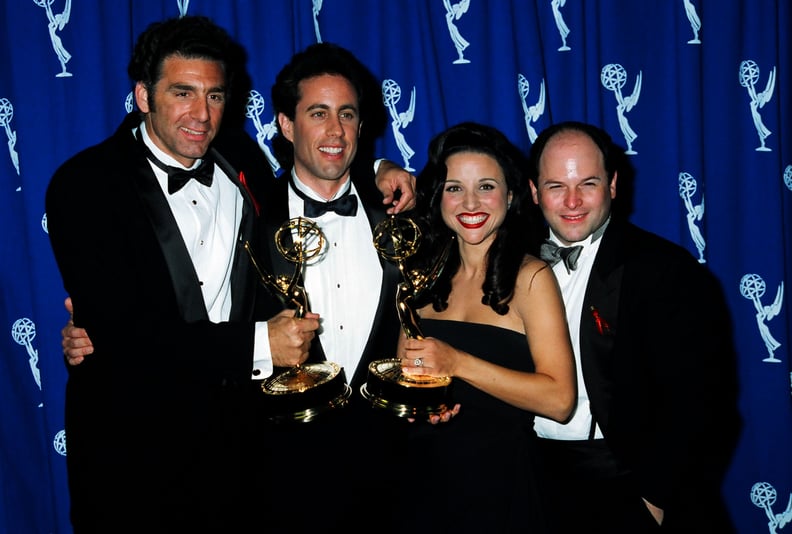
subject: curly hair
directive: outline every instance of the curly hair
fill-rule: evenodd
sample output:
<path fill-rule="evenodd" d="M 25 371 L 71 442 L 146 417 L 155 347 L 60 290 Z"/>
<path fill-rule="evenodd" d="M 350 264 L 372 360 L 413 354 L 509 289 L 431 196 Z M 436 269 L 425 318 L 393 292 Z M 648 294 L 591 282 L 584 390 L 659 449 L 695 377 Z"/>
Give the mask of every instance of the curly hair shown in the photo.
<path fill-rule="evenodd" d="M 497 313 L 503 315 L 509 311 L 509 303 L 513 297 L 517 277 L 528 247 L 525 237 L 527 220 L 523 209 L 527 188 L 524 170 L 527 162 L 521 150 L 510 142 L 503 133 L 492 127 L 472 122 L 464 122 L 448 129 L 438 135 L 430 142 L 428 162 L 417 177 L 418 197 L 415 217 L 424 234 L 420 250 L 414 259 L 414 268 L 425 269 L 434 262 L 447 243 L 454 235 L 444 222 L 441 213 L 441 201 L 447 176 L 446 162 L 451 155 L 468 152 L 483 154 L 493 158 L 503 171 L 507 188 L 513 194 L 503 222 L 496 232 L 496 236 L 487 253 L 487 268 L 482 290 L 482 303 L 489 306 Z M 441 311 L 447 308 L 452 278 L 460 266 L 459 247 L 453 247 L 443 271 L 428 294 L 423 296 L 418 305 L 422 306 L 431 302 L 435 310 Z"/>
<path fill-rule="evenodd" d="M 226 80 L 226 93 L 230 95 L 238 74 L 244 71 L 246 56 L 243 48 L 231 38 L 225 30 L 206 17 L 200 16 L 185 16 L 151 23 L 138 38 L 127 68 L 127 73 L 132 81 L 143 83 L 149 93 L 153 93 L 155 84 L 162 78 L 164 61 L 168 58 L 174 56 L 191 59 L 204 59 L 219 62 L 222 66 Z"/>

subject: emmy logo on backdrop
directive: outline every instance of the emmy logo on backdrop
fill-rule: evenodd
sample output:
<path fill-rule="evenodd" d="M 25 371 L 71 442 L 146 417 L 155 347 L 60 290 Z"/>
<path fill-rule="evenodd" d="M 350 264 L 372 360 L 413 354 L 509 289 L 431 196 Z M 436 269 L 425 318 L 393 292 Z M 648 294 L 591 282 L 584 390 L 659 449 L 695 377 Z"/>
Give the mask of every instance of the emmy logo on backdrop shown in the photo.
<path fill-rule="evenodd" d="M 325 361 L 300 365 L 277 372 L 261 382 L 261 389 L 269 401 L 269 418 L 275 421 L 289 421 L 310 422 L 326 411 L 346 406 L 352 390 L 346 382 L 343 369 L 336 363 Z M 274 237 L 277 249 L 286 260 L 296 265 L 292 276 L 283 275 L 273 276 L 261 268 L 248 242 L 244 246 L 260 278 L 261 283 L 287 307 L 295 310 L 295 316 L 301 319 L 309 310 L 308 296 L 302 283 L 305 264 L 324 252 L 326 241 L 321 229 L 311 220 L 300 217 L 289 220 L 279 227 Z"/>
<path fill-rule="evenodd" d="M 56 452 L 62 456 L 67 456 L 66 437 L 65 429 L 58 431 L 53 439 L 53 448 Z"/>
<path fill-rule="evenodd" d="M 750 496 L 752 503 L 756 506 L 764 509 L 768 518 L 768 526 L 770 534 L 777 534 L 777 529 L 785 527 L 787 524 L 792 523 L 792 494 L 791 494 L 785 511 L 777 514 L 773 512 L 772 505 L 777 501 L 777 493 L 775 488 L 768 482 L 759 482 L 754 484 L 751 489 Z"/>
<path fill-rule="evenodd" d="M 471 44 L 463 38 L 454 22 L 460 19 L 469 9 L 470 0 L 462 0 L 455 4 L 451 4 L 450 0 L 443 0 L 446 11 L 446 21 L 450 36 L 456 49 L 458 54 L 458 58 L 452 62 L 455 64 L 467 64 L 471 62 L 464 57 L 464 50 Z"/>
<path fill-rule="evenodd" d="M 417 252 L 421 238 L 420 229 L 413 220 L 402 217 L 390 216 L 376 226 L 374 232 L 374 246 L 383 258 L 397 264 L 402 280 L 397 287 L 396 304 L 402 329 L 407 338 L 423 339 L 415 302 L 424 292 L 431 288 L 443 270 L 453 243 L 451 239 L 431 268 L 421 271 L 407 269 L 405 261 Z M 403 372 L 400 358 L 376 360 L 369 364 L 367 382 L 361 388 L 361 393 L 374 407 L 386 409 L 401 417 L 419 418 L 442 413 L 449 410 L 451 378 L 431 376 L 422 374 L 408 374 Z"/>
<path fill-rule="evenodd" d="M 10 126 L 14 113 L 14 109 L 12 104 L 7 98 L 0 98 L 0 125 L 2 125 L 5 130 L 8 140 L 8 147 L 11 160 L 18 175 L 20 174 L 18 154 L 15 149 L 17 138 L 17 134 Z"/>
<path fill-rule="evenodd" d="M 177 0 L 177 4 L 180 15 L 180 17 L 182 17 L 186 16 L 188 11 L 189 5 L 189 0 Z"/>
<path fill-rule="evenodd" d="M 706 244 L 702 232 L 696 225 L 696 221 L 701 221 L 704 214 L 704 199 L 703 194 L 701 204 L 693 206 L 692 197 L 696 192 L 697 188 L 697 183 L 694 177 L 686 172 L 680 172 L 678 177 L 679 187 L 679 193 L 685 205 L 687 212 L 687 220 L 690 233 L 699 254 L 698 263 L 706 263 L 704 252 Z"/>
<path fill-rule="evenodd" d="M 556 25 L 562 40 L 562 46 L 558 48 L 558 51 L 569 51 L 570 47 L 567 44 L 567 38 L 570 32 L 568 25 L 565 22 L 562 14 L 559 8 L 564 7 L 566 0 L 551 0 L 551 6 Z"/>
<path fill-rule="evenodd" d="M 32 342 L 36 335 L 36 326 L 31 319 L 23 317 L 14 322 L 12 326 L 12 337 L 17 344 L 25 347 L 29 358 L 29 365 L 35 381 L 41 391 L 41 384 L 40 371 L 38 367 L 39 356 L 37 350 L 33 347 Z M 39 407 L 43 406 L 42 402 Z"/>
<path fill-rule="evenodd" d="M 544 80 L 542 80 L 540 87 L 538 101 L 530 107 L 527 102 L 527 97 L 530 91 L 529 81 L 521 74 L 518 74 L 518 90 L 522 104 L 526 129 L 531 143 L 535 141 L 537 137 L 537 133 L 531 123 L 536 122 L 543 114 L 545 110 L 545 101 L 546 97 Z"/>
<path fill-rule="evenodd" d="M 66 64 L 71 58 L 71 54 L 65 49 L 57 32 L 63 30 L 70 18 L 71 0 L 66 0 L 64 9 L 61 14 L 54 14 L 51 8 L 53 0 L 33 0 L 36 5 L 45 9 L 48 20 L 48 29 L 53 48 L 61 65 L 62 71 L 55 76 L 58 77 L 70 77 L 73 75 L 66 70 Z"/>
<path fill-rule="evenodd" d="M 745 274 L 740 281 L 740 292 L 743 297 L 753 301 L 756 311 L 756 320 L 759 331 L 769 354 L 763 361 L 766 362 L 778 363 L 781 361 L 776 358 L 774 352 L 782 345 L 771 334 L 766 322 L 772 319 L 779 314 L 783 300 L 783 289 L 784 285 L 782 281 L 778 288 L 774 302 L 768 306 L 764 306 L 760 300 L 766 291 L 766 285 L 764 280 L 758 274 Z"/>
<path fill-rule="evenodd" d="M 264 153 L 268 160 L 273 172 L 276 176 L 281 167 L 266 141 L 270 141 L 277 133 L 276 118 L 274 115 L 270 123 L 265 124 L 261 121 L 260 117 L 265 107 L 265 102 L 263 97 L 257 90 L 250 90 L 246 108 L 246 116 L 252 120 L 256 131 L 256 139 L 259 146 Z"/>
<path fill-rule="evenodd" d="M 415 112 L 416 94 L 415 86 L 412 90 L 409 107 L 407 111 L 400 113 L 396 110 L 396 105 L 399 101 L 401 96 L 401 89 L 397 82 L 391 79 L 385 79 L 382 84 L 383 102 L 388 109 L 392 119 L 391 125 L 395 141 L 404 161 L 404 169 L 408 171 L 415 171 L 409 164 L 409 160 L 415 153 L 413 149 L 408 145 L 400 129 L 406 127 L 413 121 Z"/>
<path fill-rule="evenodd" d="M 701 44 L 699 37 L 699 33 L 701 26 L 701 22 L 694 5 L 691 0 L 684 0 L 684 8 L 692 29 L 694 37 L 686 42 L 689 44 Z"/>
<path fill-rule="evenodd" d="M 604 87 L 610 91 L 614 92 L 617 102 L 617 114 L 620 127 L 625 139 L 627 146 L 626 154 L 631 155 L 638 154 L 632 148 L 632 143 L 637 137 L 637 133 L 633 131 L 628 122 L 625 113 L 631 111 L 638 101 L 640 95 L 642 82 L 642 73 L 640 70 L 632 93 L 629 97 L 624 97 L 621 91 L 625 84 L 627 79 L 627 73 L 623 66 L 619 64 L 608 64 L 603 67 L 601 71 L 601 82 Z"/>
<path fill-rule="evenodd" d="M 765 139 L 772 133 L 763 123 L 759 110 L 771 100 L 775 84 L 776 69 L 773 67 L 768 78 L 764 91 L 757 93 L 755 85 L 759 80 L 759 68 L 756 62 L 750 60 L 746 60 L 741 62 L 739 70 L 739 81 L 740 85 L 746 88 L 751 99 L 750 106 L 751 115 L 760 140 L 760 146 L 755 149 L 757 151 L 771 151 L 771 149 L 765 146 Z"/>
<path fill-rule="evenodd" d="M 788 165 L 785 169 L 783 175 L 783 181 L 786 187 L 791 191 L 792 191 L 792 165 Z"/>
<path fill-rule="evenodd" d="M 316 43 L 322 43 L 322 40 L 320 32 L 318 17 L 322 8 L 322 0 L 312 0 L 312 10 L 313 20 L 316 38 Z"/>

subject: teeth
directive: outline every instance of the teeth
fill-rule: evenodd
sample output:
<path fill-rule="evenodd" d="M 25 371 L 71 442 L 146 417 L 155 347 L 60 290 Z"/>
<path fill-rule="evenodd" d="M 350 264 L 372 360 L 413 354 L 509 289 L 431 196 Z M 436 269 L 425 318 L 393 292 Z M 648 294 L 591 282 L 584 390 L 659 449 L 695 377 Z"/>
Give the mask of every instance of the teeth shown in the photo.
<path fill-rule="evenodd" d="M 462 223 L 471 225 L 476 224 L 483 222 L 487 219 L 488 215 L 478 215 L 476 216 L 459 216 L 459 219 Z"/>
<path fill-rule="evenodd" d="M 203 134 L 201 133 L 203 132 L 194 130 L 184 127 L 183 126 L 183 130 L 192 135 L 198 135 Z"/>
<path fill-rule="evenodd" d="M 320 147 L 319 150 L 326 153 L 335 155 L 341 153 L 343 149 L 340 147 Z"/>

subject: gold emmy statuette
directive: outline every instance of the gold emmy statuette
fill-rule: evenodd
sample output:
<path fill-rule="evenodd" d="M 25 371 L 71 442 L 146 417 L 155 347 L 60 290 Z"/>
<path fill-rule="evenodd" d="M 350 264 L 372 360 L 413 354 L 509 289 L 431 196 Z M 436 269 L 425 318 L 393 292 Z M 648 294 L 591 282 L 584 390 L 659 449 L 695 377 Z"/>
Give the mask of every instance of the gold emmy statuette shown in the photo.
<path fill-rule="evenodd" d="M 271 420 L 309 422 L 328 410 L 345 406 L 351 394 L 351 389 L 346 382 L 343 369 L 336 363 L 326 361 L 299 365 L 276 373 L 261 382 L 261 389 L 268 399 L 269 415 Z M 289 308 L 295 309 L 295 317 L 302 318 L 309 309 L 307 293 L 302 283 L 303 274 L 306 263 L 321 254 L 325 247 L 325 238 L 320 228 L 311 220 L 300 217 L 289 220 L 279 227 L 275 235 L 275 242 L 278 252 L 296 267 L 291 277 L 284 275 L 273 276 L 262 270 L 248 242 L 243 245 L 259 275 L 262 284 Z"/>
<path fill-rule="evenodd" d="M 400 417 L 423 418 L 433 414 L 440 414 L 448 410 L 451 403 L 450 396 L 451 377 L 440 377 L 421 374 L 403 373 L 400 358 L 373 361 L 368 368 L 367 382 L 361 388 L 361 393 L 374 407 L 388 409 Z M 374 232 L 374 246 L 383 258 L 397 264 L 403 280 L 397 287 L 396 304 L 402 329 L 408 338 L 423 339 L 423 335 L 414 303 L 421 294 L 432 286 L 441 273 L 451 249 L 452 240 L 448 243 L 443 252 L 431 268 L 425 271 L 408 270 L 404 261 L 417 252 L 421 237 L 420 228 L 410 219 L 391 216 L 377 225 Z"/>

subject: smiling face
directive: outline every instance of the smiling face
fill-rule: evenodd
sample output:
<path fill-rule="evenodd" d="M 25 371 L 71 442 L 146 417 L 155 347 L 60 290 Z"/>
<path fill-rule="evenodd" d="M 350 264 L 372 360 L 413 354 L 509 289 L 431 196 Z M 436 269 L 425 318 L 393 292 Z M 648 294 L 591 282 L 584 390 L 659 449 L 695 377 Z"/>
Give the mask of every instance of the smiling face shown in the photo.
<path fill-rule="evenodd" d="M 449 156 L 446 160 L 447 174 L 443 189 L 441 204 L 441 211 L 444 222 L 457 235 L 460 242 L 476 245 L 484 243 L 491 243 L 504 220 L 512 194 L 508 189 L 502 169 L 495 159 L 488 155 L 474 152 L 461 152 Z"/>
<path fill-rule="evenodd" d="M 225 106 L 225 76 L 221 62 L 202 59 L 187 59 L 176 55 L 164 59 L 161 77 L 154 86 L 152 95 L 141 81 L 136 84 L 135 95 L 138 107 L 145 115 L 146 129 L 155 145 L 188 168 L 205 155 L 220 126 Z"/>
<path fill-rule="evenodd" d="M 601 226 L 607 219 L 611 210 L 611 201 L 616 195 L 616 176 L 608 183 L 603 154 L 592 140 L 584 133 L 577 131 L 562 131 L 548 141 L 539 159 L 537 184 L 530 183 L 533 200 L 541 209 L 546 220 L 553 231 L 565 245 L 584 240 Z"/>
<path fill-rule="evenodd" d="M 316 192 L 328 198 L 332 197 L 349 174 L 349 170 L 356 153 L 360 128 L 358 97 L 352 85 L 344 77 L 326 74 L 302 80 L 299 84 L 301 98 L 297 103 L 293 122 L 283 112 L 277 116 L 284 137 L 294 144 L 294 164 L 297 175 Z"/>

